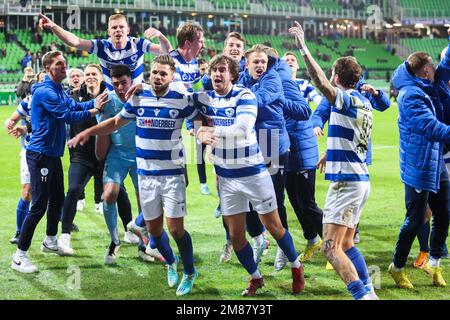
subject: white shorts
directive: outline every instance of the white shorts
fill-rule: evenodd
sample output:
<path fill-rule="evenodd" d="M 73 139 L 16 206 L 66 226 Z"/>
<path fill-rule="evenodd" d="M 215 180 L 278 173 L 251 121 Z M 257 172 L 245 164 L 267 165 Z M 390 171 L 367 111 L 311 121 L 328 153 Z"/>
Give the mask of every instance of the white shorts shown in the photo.
<path fill-rule="evenodd" d="M 331 183 L 327 194 L 325 206 L 323 210 L 323 224 L 334 224 L 347 226 L 348 228 L 352 228 L 359 223 L 359 221 L 362 209 L 368 198 L 370 193 L 370 181 L 340 181 Z"/>
<path fill-rule="evenodd" d="M 139 175 L 138 179 L 140 203 L 144 218 L 147 221 L 154 220 L 163 214 L 167 217 L 172 218 L 178 218 L 186 216 L 186 187 L 184 175 L 168 176 L 149 176 Z"/>
<path fill-rule="evenodd" d="M 30 184 L 30 174 L 26 158 L 26 149 L 23 149 L 23 147 L 20 153 L 20 169 L 21 183 L 22 185 L 26 184 Z"/>
<path fill-rule="evenodd" d="M 277 209 L 277 202 L 272 180 L 267 170 L 256 175 L 238 178 L 227 178 L 219 176 L 220 203 L 222 215 L 225 216 L 233 215 L 250 211 L 249 202 L 251 202 L 254 210 L 258 212 L 258 214 L 265 214 Z"/>

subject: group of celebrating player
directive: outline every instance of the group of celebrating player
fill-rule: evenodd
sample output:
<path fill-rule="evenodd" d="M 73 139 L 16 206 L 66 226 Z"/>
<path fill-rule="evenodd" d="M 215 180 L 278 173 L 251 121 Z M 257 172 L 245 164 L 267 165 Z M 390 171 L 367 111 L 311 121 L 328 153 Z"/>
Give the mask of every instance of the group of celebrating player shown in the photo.
<path fill-rule="evenodd" d="M 275 49 L 257 44 L 245 52 L 245 38 L 234 31 L 226 37 L 223 53 L 212 58 L 205 75 L 201 74 L 197 58 L 204 47 L 204 32 L 200 25 L 188 21 L 177 29 L 177 47 L 174 51 L 167 38 L 153 27 L 143 33 L 147 39 L 128 37 L 129 27 L 125 16 L 116 13 L 109 18 L 108 28 L 109 40 L 84 40 L 65 30 L 41 14 L 39 26 L 50 30 L 66 44 L 97 55 L 100 65 L 88 65 L 84 71 L 84 87 L 79 87 L 81 70 L 70 72 L 71 92 L 66 92 L 61 85 L 67 76 L 66 61 L 59 51 L 50 51 L 42 57 L 46 76 L 33 86 L 29 95 L 5 124 L 10 135 L 25 137 L 20 169 L 30 173 L 22 176 L 22 183 L 31 192 L 32 204 L 28 213 L 26 198 L 18 204 L 18 247 L 10 266 L 20 272 L 31 273 L 39 270 L 31 262 L 27 254 L 36 226 L 47 211 L 47 228 L 41 251 L 73 256 L 69 238 L 78 198 L 91 176 L 103 173 L 103 210 L 111 240 L 105 259 L 106 264 L 114 263 L 120 246 L 116 213 L 120 213 L 125 229 L 139 235 L 138 254 L 145 261 L 159 260 L 167 265 L 168 286 L 177 288 L 176 294 L 181 296 L 191 292 L 199 273 L 195 266 L 191 236 L 185 228 L 187 178 L 184 160 L 181 130 L 184 120 L 201 145 L 210 145 L 216 176 L 222 217 L 227 239 L 221 261 L 229 261 L 233 252 L 251 277 L 243 296 L 253 296 L 265 283 L 257 266 L 268 244 L 263 232 L 269 232 L 278 244 L 274 269 L 281 270 L 289 263 L 292 275 L 292 292 L 297 295 L 305 289 L 303 262 L 309 261 L 315 252 L 321 250 L 355 299 L 370 300 L 377 299 L 363 255 L 354 245 L 354 237 L 363 207 L 370 193 L 369 172 L 373 108 L 384 112 L 391 103 L 382 91 L 362 82 L 360 66 L 354 57 L 343 57 L 335 60 L 330 81 L 307 49 L 302 26 L 297 21 L 290 29 L 312 80 L 323 97 L 307 81 L 295 78 L 300 65 L 292 51 L 280 58 Z M 407 216 L 401 231 L 390 272 L 399 287 L 412 287 L 403 269 L 413 241 L 424 222 L 427 203 L 434 216 L 429 267 L 435 285 L 445 286 L 438 260 L 443 256 L 450 215 L 450 189 L 443 159 L 443 145 L 450 141 L 450 128 L 444 124 L 449 101 L 450 52 L 446 52 L 436 71 L 429 55 L 413 53 L 394 75 L 394 84 L 399 88 L 401 174 L 405 185 Z M 285 188 L 308 243 L 303 253 L 298 255 L 288 228 L 284 197 Z M 316 165 L 331 182 L 323 211 L 318 206 L 315 200 Z M 65 196 L 61 162 L 66 140 L 66 123 L 70 124 L 68 147 L 71 153 L 68 192 Z M 123 184 L 128 173 L 132 178 L 138 201 L 139 215 L 132 221 L 130 201 Z M 319 159 L 316 137 L 322 135 L 325 122 L 329 122 L 326 154 Z M 150 72 L 150 84 L 143 84 L 144 53 L 155 53 Z M 181 257 L 174 254 L 163 226 L 163 215 Z M 16 125 L 21 118 L 29 118 L 31 127 Z M 183 265 L 183 278 L 179 280 L 177 269 L 180 258 Z M 315 101 L 319 105 L 313 114 L 307 101 Z M 58 223 L 62 220 L 62 234 L 57 239 Z M 246 238 L 246 231 L 252 236 L 253 248 Z M 159 38 L 159 45 L 149 41 L 154 37 Z M 196 150 L 203 155 L 204 146 Z"/>

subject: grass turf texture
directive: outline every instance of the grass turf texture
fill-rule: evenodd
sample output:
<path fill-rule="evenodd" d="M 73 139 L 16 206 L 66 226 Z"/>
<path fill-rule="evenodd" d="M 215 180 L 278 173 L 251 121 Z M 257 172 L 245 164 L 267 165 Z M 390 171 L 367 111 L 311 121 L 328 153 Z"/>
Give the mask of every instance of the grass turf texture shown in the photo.
<path fill-rule="evenodd" d="M 17 247 L 8 243 L 15 230 L 16 205 L 20 195 L 19 162 L 19 141 L 7 136 L 4 129 L 0 135 L 1 146 L 0 161 L 0 209 L 2 222 L 0 230 L 0 299 L 175 299 L 175 289 L 168 288 L 165 271 L 161 263 L 144 263 L 137 259 L 137 246 L 123 244 L 119 252 L 116 266 L 104 266 L 103 258 L 110 240 L 103 216 L 94 213 L 93 182 L 89 182 L 86 191 L 86 206 L 83 212 L 78 212 L 75 220 L 81 231 L 72 234 L 72 246 L 75 250 L 75 257 L 62 257 L 42 253 L 39 248 L 45 233 L 45 217 L 36 230 L 30 251 L 31 260 L 40 270 L 39 274 L 25 275 L 10 269 L 11 258 Z M 369 200 L 363 211 L 360 228 L 362 242 L 358 246 L 364 255 L 371 270 L 375 270 L 375 285 L 381 285 L 377 293 L 381 299 L 418 299 L 450 299 L 450 288 L 434 288 L 431 284 L 431 279 L 423 270 L 413 270 L 411 266 L 419 250 L 417 240 L 413 246 L 408 264 L 408 273 L 416 289 L 410 291 L 397 289 L 387 271 L 397 239 L 398 232 L 404 218 L 404 203 L 403 186 L 399 179 L 397 109 L 395 104 L 384 113 L 374 111 L 373 142 L 373 164 L 370 168 L 372 189 Z M 213 214 L 219 200 L 213 191 L 211 196 L 201 195 L 195 165 L 188 165 L 190 185 L 187 190 L 187 201 L 188 215 L 185 220 L 186 229 L 192 234 L 196 264 L 200 274 L 195 284 L 193 292 L 182 299 L 241 299 L 240 293 L 246 286 L 248 276 L 234 255 L 229 263 L 218 263 L 225 238 L 221 219 L 215 219 Z M 335 272 L 325 270 L 325 259 L 318 253 L 311 263 L 305 264 L 306 285 L 304 293 L 295 297 L 290 293 L 291 279 L 289 268 L 275 273 L 273 266 L 276 250 L 275 241 L 269 236 L 271 243 L 269 253 L 263 258 L 260 269 L 265 278 L 265 287 L 259 290 L 256 299 L 330 299 L 335 300 L 351 298 L 342 282 Z M 306 242 L 288 200 L 286 200 L 290 229 L 298 252 L 304 249 Z M 328 182 L 318 173 L 316 195 L 319 206 L 323 208 Z M 137 214 L 132 184 L 128 178 L 126 184 L 133 207 L 133 216 Z M 207 165 L 209 190 L 215 190 L 215 180 L 211 165 Z M 10 107 L 2 107 L 0 111 L 0 119 L 6 119 L 14 109 Z M 67 189 L 68 153 L 66 149 L 63 162 Z M 450 270 L 449 260 L 442 260 L 444 272 Z M 326 137 L 320 139 L 320 152 L 324 151 Z M 119 219 L 120 237 L 123 238 L 123 229 Z M 174 251 L 178 252 L 175 243 L 171 240 Z M 75 281 L 77 272 L 81 276 Z M 377 277 L 376 270 L 381 271 Z"/>

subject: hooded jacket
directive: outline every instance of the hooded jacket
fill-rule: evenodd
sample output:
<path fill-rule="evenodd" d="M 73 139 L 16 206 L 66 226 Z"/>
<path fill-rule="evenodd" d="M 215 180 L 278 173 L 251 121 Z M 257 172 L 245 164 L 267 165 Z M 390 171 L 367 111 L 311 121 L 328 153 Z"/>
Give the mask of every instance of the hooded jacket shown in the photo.
<path fill-rule="evenodd" d="M 285 115 L 286 125 L 290 141 L 290 148 L 288 170 L 290 171 L 297 172 L 302 170 L 315 169 L 318 158 L 318 144 L 313 132 L 312 124 L 309 118 L 312 112 L 307 101 L 303 97 L 297 83 L 292 78 L 292 71 L 286 61 L 281 59 L 275 59 L 273 65 L 280 77 L 285 95 L 286 103 L 290 101 L 308 111 L 308 118 L 301 120 L 297 120 Z"/>
<path fill-rule="evenodd" d="M 400 173 L 402 182 L 417 189 L 422 189 L 436 193 L 440 187 L 440 174 L 445 168 L 443 164 L 443 143 L 450 143 L 450 126 L 443 124 L 444 112 L 441 98 L 448 96 L 448 89 L 437 75 L 446 73 L 438 69 L 436 73 L 436 80 L 433 84 L 428 80 L 415 77 L 409 70 L 408 63 L 404 62 L 394 71 L 392 82 L 394 86 L 400 92 L 398 97 L 399 115 L 398 122 L 400 137 L 399 153 L 400 157 Z"/>
<path fill-rule="evenodd" d="M 64 152 L 66 133 L 65 122 L 69 123 L 73 123 L 85 120 L 92 116 L 88 110 L 94 108 L 95 104 L 95 100 L 83 103 L 78 103 L 68 96 L 61 85 L 56 83 L 47 76 L 44 81 L 33 85 L 31 89 L 33 97 L 30 108 L 32 115 L 31 119 L 33 131 L 27 151 L 28 150 L 51 157 L 62 157 Z"/>
<path fill-rule="evenodd" d="M 253 79 L 247 70 L 243 71 L 240 75 L 238 83 L 243 85 L 251 90 L 255 94 L 258 104 L 258 112 L 255 127 L 258 132 L 258 137 L 262 150 L 267 146 L 267 152 L 265 149 L 263 154 L 268 157 L 274 157 L 271 154 L 271 142 L 272 136 L 278 136 L 278 154 L 281 155 L 289 151 L 290 143 L 286 127 L 285 115 L 297 120 L 304 120 L 309 118 L 311 111 L 308 106 L 302 105 L 298 98 L 294 101 L 286 99 L 286 91 L 289 98 L 292 93 L 288 88 L 284 87 L 279 74 L 276 69 L 276 59 L 269 57 L 268 67 L 265 73 L 260 76 L 257 80 Z M 267 130 L 267 143 L 261 143 L 260 139 L 263 137 L 260 130 Z M 295 82 L 293 82 L 294 86 L 289 88 L 295 88 Z"/>

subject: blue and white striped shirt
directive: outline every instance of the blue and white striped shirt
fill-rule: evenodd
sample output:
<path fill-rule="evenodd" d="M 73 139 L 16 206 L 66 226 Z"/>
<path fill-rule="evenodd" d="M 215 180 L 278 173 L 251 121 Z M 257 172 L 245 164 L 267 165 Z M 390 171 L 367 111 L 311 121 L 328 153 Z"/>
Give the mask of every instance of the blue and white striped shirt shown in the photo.
<path fill-rule="evenodd" d="M 21 124 L 24 125 L 31 122 L 31 111 L 30 107 L 31 103 L 31 96 L 26 96 L 17 107 L 16 109 L 17 113 L 21 116 L 22 119 Z M 31 136 L 31 133 L 29 133 L 24 136 L 21 137 L 21 148 L 26 149 L 30 140 Z"/>
<path fill-rule="evenodd" d="M 326 164 L 325 179 L 333 181 L 369 181 L 369 174 L 366 159 L 368 147 L 372 129 L 372 106 L 369 100 L 355 90 L 343 91 L 337 88 L 337 95 L 335 104 L 331 108 L 331 114 L 329 122 L 327 145 L 327 159 Z"/>
<path fill-rule="evenodd" d="M 124 119 L 136 119 L 136 151 L 137 171 L 139 175 L 154 176 L 179 175 L 184 174 L 184 160 L 181 130 L 184 118 L 193 119 L 198 113 L 191 102 L 191 97 L 186 95 L 182 92 L 173 90 L 169 90 L 164 96 L 160 97 L 155 96 L 150 86 L 144 84 L 142 93 L 134 96 L 126 103 L 120 114 Z"/>
<path fill-rule="evenodd" d="M 97 55 L 103 72 L 103 77 L 109 91 L 113 90 L 110 74 L 111 66 L 119 64 L 125 64 L 131 69 L 131 77 L 134 84 L 143 82 L 144 66 L 144 53 L 150 53 L 152 45 L 151 41 L 141 38 L 128 37 L 128 41 L 124 49 L 116 49 L 113 44 L 110 38 L 108 39 L 95 39 L 91 40 L 92 44 L 92 48 L 89 52 Z"/>
<path fill-rule="evenodd" d="M 295 81 L 299 87 L 300 91 L 301 91 L 304 98 L 309 102 L 313 102 L 317 105 L 319 105 L 321 101 L 322 97 L 321 96 L 316 89 L 309 81 L 305 79 L 301 79 L 297 78 Z"/>
<path fill-rule="evenodd" d="M 199 68 L 197 60 L 193 59 L 187 62 L 181 55 L 178 50 L 174 50 L 169 53 L 175 62 L 176 70 L 174 77 L 174 82 L 182 82 L 184 86 L 188 92 L 196 92 L 201 90 L 202 86 L 201 77 Z"/>
<path fill-rule="evenodd" d="M 254 126 L 257 115 L 257 102 L 256 98 L 252 92 L 244 87 L 239 85 L 234 85 L 229 93 L 224 96 L 220 96 L 213 90 L 193 94 L 195 104 L 202 114 L 207 120 L 209 126 L 216 127 L 216 132 L 219 136 L 219 142 L 213 146 L 212 153 L 216 174 L 223 177 L 230 178 L 237 178 L 255 175 L 266 170 L 263 157 L 258 143 Z M 247 134 L 239 136 L 233 136 L 233 131 L 243 130 Z M 230 132 L 229 127 L 243 124 L 248 127 L 239 127 L 233 128 Z"/>

